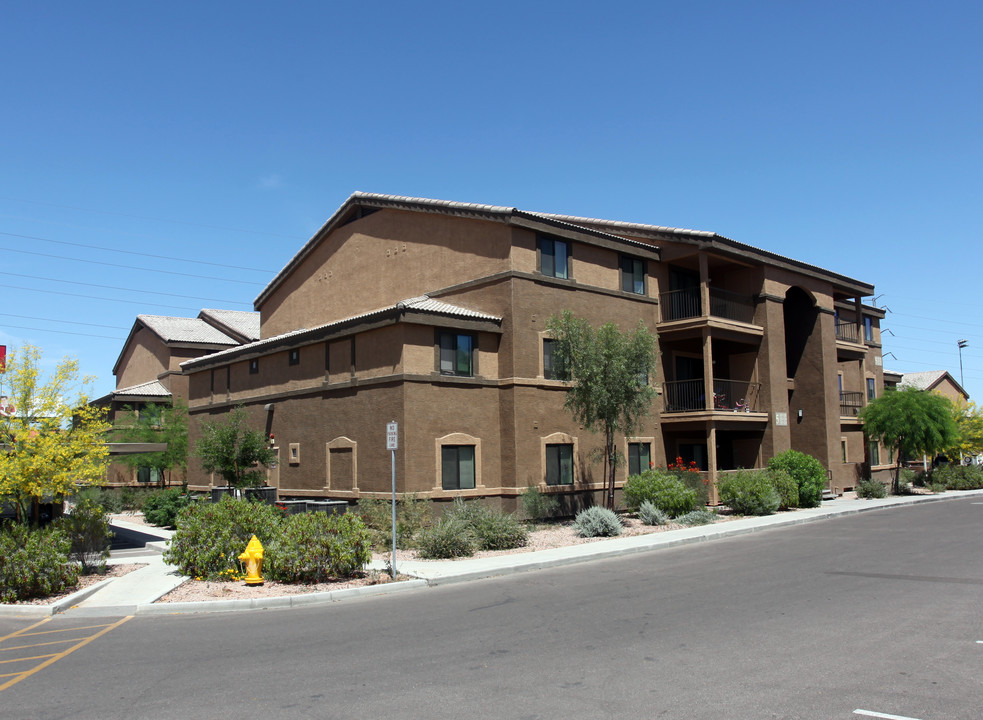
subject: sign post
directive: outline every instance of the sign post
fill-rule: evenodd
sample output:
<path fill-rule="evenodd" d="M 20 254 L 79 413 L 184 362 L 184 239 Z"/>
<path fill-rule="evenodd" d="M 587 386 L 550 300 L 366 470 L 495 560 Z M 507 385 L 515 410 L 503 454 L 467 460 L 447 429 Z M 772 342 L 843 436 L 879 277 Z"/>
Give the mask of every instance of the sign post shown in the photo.
<path fill-rule="evenodd" d="M 386 448 L 391 451 L 392 506 L 392 552 L 390 570 L 391 576 L 394 580 L 397 574 L 396 567 L 396 546 L 397 542 L 396 533 L 396 494 L 395 471 L 395 452 L 398 448 L 398 424 L 395 420 L 386 425 Z"/>

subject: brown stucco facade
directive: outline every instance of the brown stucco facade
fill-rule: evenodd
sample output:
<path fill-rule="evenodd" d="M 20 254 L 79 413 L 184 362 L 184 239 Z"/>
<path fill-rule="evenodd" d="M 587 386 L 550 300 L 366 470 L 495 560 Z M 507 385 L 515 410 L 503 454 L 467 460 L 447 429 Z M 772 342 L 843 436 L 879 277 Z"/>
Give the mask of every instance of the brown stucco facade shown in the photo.
<path fill-rule="evenodd" d="M 399 422 L 401 446 L 395 454 L 397 490 L 437 499 L 486 496 L 509 508 L 529 485 L 570 498 L 600 491 L 601 469 L 589 461 L 602 439 L 578 425 L 564 408 L 565 383 L 544 373 L 544 343 L 549 316 L 566 309 L 596 325 L 611 321 L 628 330 L 640 322 L 659 337 L 659 359 L 648 378 L 659 394 L 634 438 L 618 438 L 624 454 L 662 467 L 679 456 L 696 462 L 710 482 L 732 469 L 762 466 L 775 454 L 791 447 L 816 456 L 828 470 L 834 493 L 852 488 L 868 451 L 852 403 L 866 404 L 868 378 L 876 396 L 883 388 L 878 325 L 884 312 L 861 304 L 874 286 L 705 232 L 522 212 L 514 209 L 365 194 L 354 194 L 284 268 L 257 299 L 262 339 L 184 362 L 194 444 L 198 423 L 242 404 L 255 427 L 267 433 L 281 460 L 268 476 L 282 496 L 356 499 L 390 492 L 390 454 L 386 449 L 386 423 Z M 203 490 L 213 484 L 192 459 L 189 468 L 190 487 Z"/>

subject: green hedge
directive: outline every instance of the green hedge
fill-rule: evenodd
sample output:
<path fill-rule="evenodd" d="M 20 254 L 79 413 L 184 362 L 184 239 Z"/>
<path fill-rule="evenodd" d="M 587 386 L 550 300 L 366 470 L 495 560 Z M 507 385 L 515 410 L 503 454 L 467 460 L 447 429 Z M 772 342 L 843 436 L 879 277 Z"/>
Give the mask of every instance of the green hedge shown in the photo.
<path fill-rule="evenodd" d="M 657 469 L 650 469 L 638 475 L 630 476 L 626 482 L 623 491 L 625 503 L 632 512 L 637 511 L 643 502 L 648 501 L 661 511 L 674 518 L 701 507 L 705 504 L 697 490 L 689 486 L 673 474 Z"/>
<path fill-rule="evenodd" d="M 11 523 L 0 528 L 0 602 L 9 603 L 35 598 L 43 598 L 72 588 L 77 584 L 80 572 L 79 566 L 69 560 L 71 541 L 62 529 L 56 525 L 38 529 L 31 529 L 24 525 Z"/>
<path fill-rule="evenodd" d="M 769 469 L 776 470 L 781 470 L 789 474 L 796 482 L 798 486 L 799 506 L 804 508 L 817 507 L 821 504 L 823 491 L 827 483 L 827 473 L 819 460 L 814 457 L 795 450 L 788 450 L 771 458 L 768 464 Z"/>

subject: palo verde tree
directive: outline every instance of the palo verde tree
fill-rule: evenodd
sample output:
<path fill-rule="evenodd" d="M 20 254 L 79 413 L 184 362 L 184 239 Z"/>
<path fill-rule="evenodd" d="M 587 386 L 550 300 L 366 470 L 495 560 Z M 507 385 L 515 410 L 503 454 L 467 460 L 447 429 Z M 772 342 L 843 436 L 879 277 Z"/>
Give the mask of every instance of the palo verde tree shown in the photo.
<path fill-rule="evenodd" d="M 554 358 L 559 376 L 567 376 L 572 382 L 566 396 L 565 406 L 584 427 L 593 432 L 601 432 L 604 437 L 606 500 L 607 508 L 613 509 L 617 456 L 615 434 L 631 435 L 637 428 L 641 419 L 649 412 L 656 391 L 648 383 L 648 372 L 655 364 L 656 338 L 640 321 L 635 330 L 623 332 L 612 322 L 595 329 L 585 319 L 575 317 L 567 310 L 559 315 L 549 318 L 548 329 L 553 338 Z"/>
<path fill-rule="evenodd" d="M 983 453 L 983 411 L 971 401 L 966 401 L 961 398 L 956 401 L 950 400 L 951 410 L 957 429 L 957 436 L 953 444 L 942 449 L 943 453 L 953 460 L 962 456 L 973 456 Z"/>
<path fill-rule="evenodd" d="M 195 446 L 195 452 L 206 472 L 219 474 L 229 487 L 238 488 L 256 486 L 262 483 L 263 473 L 259 466 L 268 467 L 276 461 L 277 455 L 267 444 L 267 439 L 264 434 L 248 426 L 246 410 L 241 406 L 236 406 L 225 420 L 203 421 L 201 428 L 201 434 Z"/>
<path fill-rule="evenodd" d="M 892 493 L 898 494 L 900 473 L 903 457 L 936 453 L 952 445 L 957 436 L 957 428 L 951 409 L 951 401 L 940 395 L 913 388 L 905 388 L 898 390 L 889 390 L 869 403 L 858 415 L 864 426 L 865 433 L 870 440 L 882 440 L 885 445 L 894 449 L 897 460 L 892 486 Z"/>
<path fill-rule="evenodd" d="M 148 467 L 156 471 L 163 485 L 169 484 L 173 470 L 181 470 L 182 478 L 187 466 L 188 442 L 188 412 L 186 403 L 177 397 L 171 405 L 150 403 L 137 411 L 125 406 L 114 423 L 113 432 L 115 441 L 129 443 L 167 443 L 165 451 L 120 456 L 120 462 L 132 468 Z"/>
<path fill-rule="evenodd" d="M 93 378 L 78 378 L 78 360 L 66 357 L 58 363 L 52 373 L 45 379 L 41 372 L 42 351 L 37 347 L 27 345 L 8 354 L 5 366 L 0 369 L 0 395 L 7 397 L 0 420 L 0 496 L 16 505 L 18 516 L 25 523 L 30 521 L 32 504 L 40 502 L 56 502 L 75 491 L 77 487 L 99 481 L 104 477 L 108 454 L 106 435 L 110 428 L 103 409 L 89 406 L 85 390 Z"/>

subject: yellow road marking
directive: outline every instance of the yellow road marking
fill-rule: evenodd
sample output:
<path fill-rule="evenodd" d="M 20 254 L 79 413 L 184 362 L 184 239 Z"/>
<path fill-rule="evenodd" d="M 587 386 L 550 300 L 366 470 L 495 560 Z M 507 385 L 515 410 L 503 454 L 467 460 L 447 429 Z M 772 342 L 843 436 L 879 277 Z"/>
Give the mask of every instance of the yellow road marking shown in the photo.
<path fill-rule="evenodd" d="M 67 639 L 41 643 L 32 644 L 28 645 L 14 646 L 4 648 L 0 648 L 0 652 L 4 652 L 14 650 L 25 649 L 35 647 L 45 647 L 45 646 L 62 644 L 75 641 L 78 638 L 65 638 Z"/>
<path fill-rule="evenodd" d="M 0 664 L 4 664 L 23 661 L 28 660 L 32 660 L 48 658 L 53 657 L 57 653 L 48 654 L 37 656 L 31 656 L 0 661 Z"/>
<path fill-rule="evenodd" d="M 108 627 L 108 624 L 98 624 L 98 625 L 71 627 L 54 630 L 49 630 L 38 632 L 29 633 L 25 632 L 21 633 L 15 633 L 8 637 L 18 636 L 19 637 L 25 637 L 37 635 L 53 634 L 77 631 L 78 630 L 83 630 Z M 1 642 L 8 638 L 4 638 L 0 640 Z M 24 630 L 31 629 L 32 628 L 27 628 Z"/>
<path fill-rule="evenodd" d="M 48 617 L 40 621 L 23 629 L 10 634 L 1 638 L 0 637 L 0 642 L 3 642 L 10 638 L 21 635 L 27 631 L 51 621 L 54 618 Z"/>
<path fill-rule="evenodd" d="M 101 631 L 85 639 L 73 646 L 61 652 L 49 657 L 46 661 L 10 680 L 0 686 L 0 692 L 27 678 L 61 659 L 126 622 L 135 616 L 127 616 L 117 622 L 107 626 L 92 626 L 95 627 L 104 627 Z"/>

